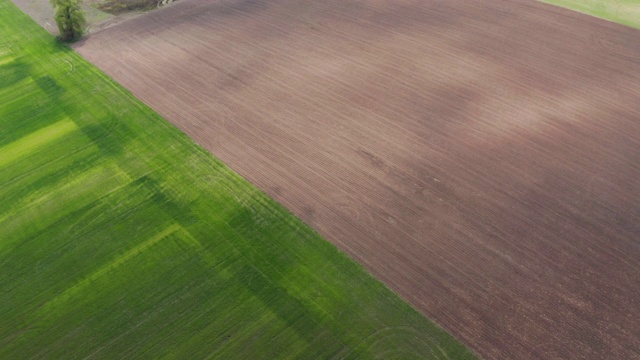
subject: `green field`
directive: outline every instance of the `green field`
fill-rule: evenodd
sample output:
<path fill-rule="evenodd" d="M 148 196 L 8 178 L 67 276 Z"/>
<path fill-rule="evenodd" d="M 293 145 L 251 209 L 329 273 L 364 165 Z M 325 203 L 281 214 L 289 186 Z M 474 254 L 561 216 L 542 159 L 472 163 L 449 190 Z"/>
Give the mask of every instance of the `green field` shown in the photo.
<path fill-rule="evenodd" d="M 594 16 L 632 27 L 640 29 L 640 0 L 541 0 L 544 2 L 556 5 Z"/>
<path fill-rule="evenodd" d="M 268 197 L 249 184 L 67 47 L 58 43 L 7 0 L 0 0 L 0 237 L 0 359 L 147 358 L 247 358 L 474 358 L 462 345 L 410 307 L 361 268 Z"/>

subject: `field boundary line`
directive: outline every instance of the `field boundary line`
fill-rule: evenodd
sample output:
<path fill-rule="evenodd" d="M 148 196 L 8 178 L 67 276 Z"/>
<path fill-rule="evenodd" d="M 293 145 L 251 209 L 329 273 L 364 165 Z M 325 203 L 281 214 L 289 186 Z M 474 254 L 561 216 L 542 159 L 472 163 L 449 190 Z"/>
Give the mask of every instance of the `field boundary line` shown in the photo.
<path fill-rule="evenodd" d="M 179 224 L 172 224 L 149 239 L 127 251 L 123 254 L 117 257 L 91 274 L 85 277 L 64 291 L 60 294 L 43 305 L 38 312 L 47 312 L 47 310 L 67 300 L 83 288 L 122 265 L 152 246 L 171 235 L 183 229 L 183 227 Z"/>

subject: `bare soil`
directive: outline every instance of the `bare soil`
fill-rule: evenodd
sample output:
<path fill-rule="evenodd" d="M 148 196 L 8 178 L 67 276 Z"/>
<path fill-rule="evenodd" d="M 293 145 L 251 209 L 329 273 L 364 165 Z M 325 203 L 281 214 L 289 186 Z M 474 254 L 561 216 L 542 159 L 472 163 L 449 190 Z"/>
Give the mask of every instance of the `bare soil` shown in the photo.
<path fill-rule="evenodd" d="M 579 358 L 602 359 L 640 358 L 640 80 L 640 31 L 533 1 L 469 0 L 319 0 L 187 0 L 89 36 L 76 49 L 230 166 L 287 207 L 372 272 L 379 279 L 482 356 L 497 359 Z"/>
<path fill-rule="evenodd" d="M 54 19 L 55 11 L 49 0 L 12 0 L 12 2 L 26 14 L 30 16 L 33 20 L 50 33 L 54 35 L 58 35 L 58 29 Z"/>

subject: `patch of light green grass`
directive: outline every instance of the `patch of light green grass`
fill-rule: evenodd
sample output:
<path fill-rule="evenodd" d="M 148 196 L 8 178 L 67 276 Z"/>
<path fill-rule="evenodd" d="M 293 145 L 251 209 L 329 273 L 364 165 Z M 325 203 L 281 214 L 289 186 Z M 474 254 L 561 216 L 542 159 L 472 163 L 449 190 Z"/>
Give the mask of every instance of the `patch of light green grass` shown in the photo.
<path fill-rule="evenodd" d="M 53 141 L 77 129 L 77 127 L 73 121 L 69 119 L 65 119 L 36 131 L 16 141 L 0 148 L 0 169 L 13 161 L 17 161 L 26 156 L 40 149 L 49 142 Z"/>
<path fill-rule="evenodd" d="M 5 55 L 1 52 L 0 53 L 0 66 L 7 64 L 13 61 L 14 59 L 13 57 Z"/>
<path fill-rule="evenodd" d="M 12 49 L 0 71 L 0 297 L 0 359 L 61 358 L 119 359 L 124 358 L 226 359 L 289 358 L 370 358 L 380 355 L 402 358 L 469 359 L 475 356 L 445 332 L 416 311 L 281 206 L 255 188 L 71 50 L 59 44 L 7 0 L 0 0 L 0 37 L 3 49 Z"/>
<path fill-rule="evenodd" d="M 640 0 L 541 0 L 544 2 L 567 8 L 604 19 L 632 27 L 640 29 Z"/>

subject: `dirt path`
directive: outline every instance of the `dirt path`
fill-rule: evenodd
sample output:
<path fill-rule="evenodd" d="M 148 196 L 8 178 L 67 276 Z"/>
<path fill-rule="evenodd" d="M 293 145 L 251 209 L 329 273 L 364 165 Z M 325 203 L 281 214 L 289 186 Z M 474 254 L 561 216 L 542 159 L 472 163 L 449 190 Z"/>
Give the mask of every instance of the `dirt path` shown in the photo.
<path fill-rule="evenodd" d="M 98 9 L 96 5 L 101 0 L 84 0 L 82 3 L 82 8 L 85 12 L 87 21 L 87 26 L 86 33 L 91 34 L 128 21 L 148 12 L 149 11 L 134 11 L 117 15 L 112 15 Z M 54 17 L 55 11 L 50 0 L 10 0 L 37 23 L 47 31 L 53 35 L 58 35 L 58 29 Z"/>
<path fill-rule="evenodd" d="M 415 306 L 487 358 L 511 359 L 566 358 L 640 358 L 640 139 L 640 32 L 534 1 L 469 0 L 348 0 L 307 1 L 189 0 L 92 35 L 76 49 L 226 163 L 282 203 L 349 254 Z"/>
<path fill-rule="evenodd" d="M 55 11 L 49 0 L 11 0 L 14 4 L 33 19 L 37 23 L 50 33 L 56 35 L 58 31 L 54 18 Z"/>

